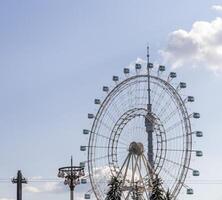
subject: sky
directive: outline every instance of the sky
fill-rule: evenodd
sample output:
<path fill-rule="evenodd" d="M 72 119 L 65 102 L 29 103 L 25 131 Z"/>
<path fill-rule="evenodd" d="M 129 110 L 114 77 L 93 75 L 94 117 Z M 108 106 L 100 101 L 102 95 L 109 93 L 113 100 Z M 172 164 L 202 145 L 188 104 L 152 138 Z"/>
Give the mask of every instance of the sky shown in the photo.
<path fill-rule="evenodd" d="M 222 198 L 221 186 L 222 182 L 221 134 L 222 130 L 221 122 L 222 114 L 221 104 L 222 100 L 222 5 L 220 1 L 206 0 L 188 0 L 179 2 L 175 0 L 160 1 L 140 0 L 84 1 L 70 0 L 23 0 L 19 1 L 9 0 L 0 2 L 0 139 L 0 179 L 6 181 L 0 181 L 0 200 L 15 200 L 16 188 L 10 181 L 11 177 L 15 176 L 18 169 L 21 169 L 25 177 L 35 179 L 56 179 L 58 168 L 69 164 L 70 156 L 74 155 L 74 164 L 86 159 L 86 153 L 79 151 L 79 146 L 87 144 L 88 139 L 82 133 L 82 129 L 91 127 L 87 116 L 88 112 L 96 113 L 97 108 L 92 104 L 95 97 L 104 97 L 101 89 L 103 85 L 112 85 L 112 75 L 122 75 L 122 69 L 139 58 L 145 59 L 146 53 L 146 45 L 149 44 L 151 60 L 156 63 L 164 63 L 169 70 L 178 72 L 178 79 L 187 82 L 186 93 L 195 96 L 196 101 L 190 109 L 201 113 L 201 119 L 194 122 L 194 129 L 203 131 L 204 137 L 196 141 L 194 145 L 198 149 L 204 150 L 204 158 L 192 158 L 192 165 L 200 171 L 201 176 L 197 178 L 191 177 L 195 195 L 189 196 L 190 200 L 206 200 L 210 198 L 217 200 Z M 54 182 L 46 182 L 36 183 L 31 181 L 24 188 L 23 200 L 28 200 L 51 199 L 68 199 L 68 190 L 62 183 Z M 77 192 L 79 199 L 85 189 L 80 186 Z M 183 200 L 188 199 L 184 190 L 179 197 Z"/>

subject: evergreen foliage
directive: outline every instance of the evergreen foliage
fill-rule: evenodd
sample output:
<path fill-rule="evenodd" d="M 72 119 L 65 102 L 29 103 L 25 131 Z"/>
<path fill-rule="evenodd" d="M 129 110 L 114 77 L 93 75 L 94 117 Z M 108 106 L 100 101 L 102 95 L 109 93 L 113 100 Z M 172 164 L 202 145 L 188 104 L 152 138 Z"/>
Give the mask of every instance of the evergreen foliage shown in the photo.
<path fill-rule="evenodd" d="M 152 184 L 153 185 L 151 194 L 150 199 L 151 200 L 164 200 L 166 199 L 164 189 L 163 191 L 162 184 L 162 180 L 156 175 L 157 176 L 153 179 Z"/>
<path fill-rule="evenodd" d="M 105 199 L 106 200 L 121 200 L 122 191 L 121 188 L 122 181 L 117 178 L 118 177 L 113 176 L 111 179 L 110 183 L 108 184 L 109 188 L 109 190 Z"/>
<path fill-rule="evenodd" d="M 165 200 L 171 200 L 169 189 L 166 194 Z"/>

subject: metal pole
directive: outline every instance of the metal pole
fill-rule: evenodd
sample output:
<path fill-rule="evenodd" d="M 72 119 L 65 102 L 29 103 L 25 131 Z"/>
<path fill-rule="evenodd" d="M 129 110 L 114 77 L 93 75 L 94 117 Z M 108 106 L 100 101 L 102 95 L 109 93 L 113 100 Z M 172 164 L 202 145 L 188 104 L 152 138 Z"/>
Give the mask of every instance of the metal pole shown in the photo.
<path fill-rule="evenodd" d="M 12 183 L 16 183 L 17 185 L 17 200 L 22 200 L 22 185 L 23 183 L 27 183 L 27 180 L 24 178 L 23 177 L 20 169 L 17 174 L 17 178 L 13 178 Z"/>
<path fill-rule="evenodd" d="M 18 171 L 17 180 L 17 200 L 22 200 L 22 178 L 21 171 Z"/>
<path fill-rule="evenodd" d="M 74 200 L 74 189 L 70 189 L 70 200 Z"/>
<path fill-rule="evenodd" d="M 70 188 L 70 200 L 74 200 L 74 186 L 73 179 L 71 179 Z M 71 155 L 71 178 L 73 175 L 73 158 Z"/>

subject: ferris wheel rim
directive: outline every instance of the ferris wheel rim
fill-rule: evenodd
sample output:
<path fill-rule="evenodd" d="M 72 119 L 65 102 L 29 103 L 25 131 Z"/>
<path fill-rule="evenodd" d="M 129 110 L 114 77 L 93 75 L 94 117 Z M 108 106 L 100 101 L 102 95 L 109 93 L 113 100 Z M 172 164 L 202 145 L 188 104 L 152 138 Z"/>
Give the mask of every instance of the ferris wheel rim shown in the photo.
<path fill-rule="evenodd" d="M 151 79 L 155 79 L 155 80 L 159 81 L 172 91 L 172 92 L 175 96 L 173 97 L 177 97 L 178 102 L 180 102 L 180 110 L 185 117 L 184 118 L 186 133 L 186 139 L 189 140 L 189 150 L 192 150 L 192 137 L 188 134 L 191 133 L 191 127 L 190 122 L 188 117 L 188 113 L 185 106 L 183 101 L 178 93 L 173 86 L 166 81 L 156 76 L 154 76 L 150 75 Z M 91 133 L 93 133 L 95 129 L 95 126 L 97 126 L 96 122 L 99 117 L 97 116 L 101 116 L 104 108 L 108 103 L 112 97 L 114 97 L 117 92 L 118 94 L 120 87 L 131 80 L 133 80 L 139 77 L 147 77 L 147 75 L 143 74 L 138 75 L 132 76 L 126 79 L 114 87 L 108 94 L 101 105 L 96 115 L 91 129 Z M 182 167 L 181 177 L 179 178 L 181 183 L 176 187 L 175 190 L 174 197 L 175 195 L 176 197 L 180 190 L 183 185 L 181 184 L 185 180 L 188 170 L 189 169 L 183 168 Z M 92 186 L 95 191 L 97 190 L 95 187 L 96 184 L 93 179 L 93 170 L 91 165 L 90 167 L 90 162 L 88 162 L 88 166 L 90 181 L 92 184 Z M 189 166 L 191 157 L 191 152 L 186 150 L 185 155 L 184 161 L 188 164 L 184 166 Z M 87 145 L 91 146 L 92 136 L 94 134 L 90 134 L 89 144 Z M 88 152 L 88 160 L 92 160 L 92 156 L 90 156 L 90 149 Z"/>

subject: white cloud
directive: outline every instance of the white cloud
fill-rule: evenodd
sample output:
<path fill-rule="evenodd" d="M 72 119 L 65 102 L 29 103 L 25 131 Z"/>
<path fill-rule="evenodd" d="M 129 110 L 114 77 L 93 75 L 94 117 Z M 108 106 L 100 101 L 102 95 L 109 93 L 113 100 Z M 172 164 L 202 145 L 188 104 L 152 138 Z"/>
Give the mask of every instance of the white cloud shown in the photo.
<path fill-rule="evenodd" d="M 64 184 L 61 182 L 46 182 L 46 183 L 36 186 L 25 185 L 24 187 L 24 191 L 32 193 L 60 193 L 67 191 L 65 188 Z"/>
<path fill-rule="evenodd" d="M 44 178 L 41 176 L 34 176 L 32 177 L 28 177 L 28 181 L 29 179 L 34 180 L 40 180 Z"/>
<path fill-rule="evenodd" d="M 31 186 L 25 186 L 24 189 L 24 191 L 33 193 L 37 193 L 41 192 L 39 188 Z"/>
<path fill-rule="evenodd" d="M 41 193 L 62 193 L 69 192 L 69 189 L 67 185 L 64 185 L 63 181 L 49 182 L 41 182 L 41 179 L 45 179 L 43 177 L 39 176 L 35 177 L 31 177 L 28 179 L 33 180 L 37 180 L 37 182 L 31 182 L 31 181 L 26 185 L 24 185 L 24 192 L 31 193 L 36 193 L 34 194 Z M 91 187 L 88 179 L 88 183 L 77 187 L 75 190 L 75 197 L 77 197 L 77 199 L 84 200 L 84 194 L 91 189 Z M 0 200 L 16 200 L 14 199 L 1 199 L 0 197 Z"/>
<path fill-rule="evenodd" d="M 16 199 L 10 198 L 0 198 L 0 200 L 14 200 Z"/>
<path fill-rule="evenodd" d="M 217 18 L 210 22 L 204 21 L 200 21 L 194 22 L 190 31 L 180 29 L 172 32 L 169 36 L 167 45 L 165 49 L 160 52 L 164 59 L 165 63 L 170 64 L 174 68 L 185 66 L 204 67 L 218 73 L 218 72 L 222 73 L 222 18 Z"/>
<path fill-rule="evenodd" d="M 37 194 L 38 193 L 60 193 L 69 192 L 69 189 L 67 185 L 64 185 L 63 181 L 53 182 L 41 182 L 42 177 L 33 177 L 29 179 L 31 180 L 36 179 L 36 180 L 40 180 L 40 182 L 31 182 L 31 181 L 26 185 L 24 185 L 24 192 Z M 94 177 L 97 183 L 102 183 L 101 187 L 103 187 L 103 189 L 107 189 L 108 182 L 110 181 L 111 175 L 110 169 L 109 166 L 102 166 L 104 167 L 99 167 L 95 169 L 94 173 Z M 90 193 L 92 198 L 90 199 L 95 199 L 94 195 L 92 194 L 90 182 L 90 181 L 86 172 L 87 184 L 82 184 L 77 186 L 75 190 L 75 197 L 78 199 L 83 200 L 84 198 L 84 194 L 89 192 Z M 127 173 L 127 180 L 131 180 L 132 175 L 132 171 L 129 169 Z M 1 200 L 15 200 L 13 199 L 0 199 Z M 139 177 L 136 173 L 135 178 L 139 178 Z"/>
<path fill-rule="evenodd" d="M 218 11 L 222 11 L 222 5 L 213 5 L 211 8 L 214 10 Z"/>
<path fill-rule="evenodd" d="M 43 191 L 46 192 L 51 192 L 58 193 L 67 191 L 65 189 L 65 188 L 64 184 L 61 182 L 47 182 L 46 184 L 45 182 L 44 189 Z"/>
<path fill-rule="evenodd" d="M 130 63 L 127 67 L 131 70 L 135 70 L 135 64 L 138 63 L 136 64 L 141 64 L 144 69 L 147 63 L 144 59 L 138 57 L 137 59 L 131 62 Z"/>
<path fill-rule="evenodd" d="M 41 182 L 45 179 L 41 176 L 36 176 L 32 177 L 29 177 L 28 180 L 28 184 L 24 185 L 24 190 L 25 192 L 34 193 L 59 193 L 67 191 L 65 186 L 64 186 L 63 182 L 58 179 L 58 181 L 53 182 L 49 181 L 43 182 L 45 183 Z M 29 181 L 30 179 L 30 183 Z M 33 181 L 35 182 L 32 182 Z"/>
<path fill-rule="evenodd" d="M 142 58 L 138 57 L 136 59 L 131 62 L 130 63 L 130 64 L 126 66 L 126 67 L 130 69 L 130 73 L 132 74 L 137 73 L 146 74 L 147 72 L 147 61 Z M 142 69 L 140 70 L 138 71 L 140 72 L 136 72 L 135 68 L 135 64 L 141 64 Z M 151 69 L 151 73 L 158 65 L 159 67 L 159 62 L 155 61 L 153 62 L 152 62 L 154 67 L 155 68 Z"/>

